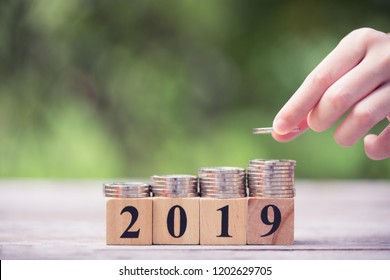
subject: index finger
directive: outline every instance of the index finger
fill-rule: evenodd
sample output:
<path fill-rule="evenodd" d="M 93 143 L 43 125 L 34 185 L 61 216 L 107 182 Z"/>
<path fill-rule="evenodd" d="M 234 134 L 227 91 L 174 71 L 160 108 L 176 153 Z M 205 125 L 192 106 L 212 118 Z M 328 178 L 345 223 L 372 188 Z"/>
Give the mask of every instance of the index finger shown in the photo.
<path fill-rule="evenodd" d="M 364 34 L 373 31 L 369 29 L 360 29 L 352 32 L 342 39 L 335 49 L 311 72 L 288 102 L 284 105 L 275 118 L 273 124 L 274 130 L 279 134 L 286 134 L 299 124 L 302 119 L 306 118 L 309 113 L 315 106 L 321 98 L 325 91 L 335 82 L 357 65 L 358 65 L 365 55 L 367 50 Z"/>

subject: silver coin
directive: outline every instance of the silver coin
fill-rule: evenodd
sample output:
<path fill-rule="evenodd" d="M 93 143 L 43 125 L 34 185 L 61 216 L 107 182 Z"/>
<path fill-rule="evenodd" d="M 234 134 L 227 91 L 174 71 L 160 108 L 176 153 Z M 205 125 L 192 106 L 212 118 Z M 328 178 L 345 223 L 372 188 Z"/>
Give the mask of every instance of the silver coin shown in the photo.
<path fill-rule="evenodd" d="M 295 178 L 294 173 L 290 172 L 286 173 L 274 173 L 270 174 L 254 173 L 248 173 L 247 179 L 263 179 L 282 178 Z"/>
<path fill-rule="evenodd" d="M 245 193 L 200 193 L 200 196 L 203 197 L 207 196 L 208 197 L 245 197 L 248 195 Z"/>
<path fill-rule="evenodd" d="M 194 186 L 198 184 L 198 182 L 197 181 L 191 182 L 182 182 L 178 181 L 172 182 L 174 181 L 170 182 L 166 181 L 167 182 L 159 181 L 154 181 L 149 185 L 153 186 L 157 186 L 155 185 L 162 186 Z"/>
<path fill-rule="evenodd" d="M 281 187 L 294 187 L 294 184 L 248 184 L 249 188 L 271 188 L 276 187 L 274 188 Z"/>
<path fill-rule="evenodd" d="M 244 173 L 245 171 L 245 169 L 240 167 L 204 167 L 199 170 L 199 173 L 230 173 L 237 174 Z"/>
<path fill-rule="evenodd" d="M 168 175 L 155 175 L 151 176 L 151 179 L 168 180 L 196 180 L 197 178 L 197 176 L 184 174 L 170 174 Z"/>
<path fill-rule="evenodd" d="M 197 183 L 190 183 L 184 184 L 178 183 L 174 184 L 156 183 L 152 183 L 151 185 L 152 189 L 154 187 L 173 188 L 182 188 L 195 187 L 199 184 Z"/>
<path fill-rule="evenodd" d="M 245 178 L 246 174 L 247 173 L 243 172 L 241 173 L 209 173 L 199 174 L 199 179 L 221 179 L 219 178 L 226 179 L 238 179 Z"/>
<path fill-rule="evenodd" d="M 218 180 L 213 179 L 211 180 L 202 180 L 199 182 L 201 185 L 208 184 L 216 184 L 220 185 L 227 184 L 245 184 L 246 179 L 244 178 L 237 180 L 222 180 L 224 179 Z"/>
<path fill-rule="evenodd" d="M 114 198 L 143 198 L 150 197 L 150 194 L 148 193 L 130 194 L 117 194 L 111 193 L 107 193 L 106 192 L 105 197 Z"/>
<path fill-rule="evenodd" d="M 151 183 L 151 185 L 156 184 L 160 184 L 173 185 L 196 184 L 198 183 L 198 180 L 189 180 L 183 181 L 179 180 L 173 181 L 156 180 L 152 180 Z"/>
<path fill-rule="evenodd" d="M 233 186 L 245 186 L 246 184 L 246 180 L 242 180 L 244 181 L 232 182 L 202 182 L 198 185 L 201 187 L 208 187 L 206 186 L 212 187 L 216 187 Z"/>
<path fill-rule="evenodd" d="M 156 191 L 151 193 L 154 195 L 167 195 L 184 194 L 194 194 L 199 192 L 197 191 L 190 191 L 186 192 L 178 191 L 169 192 L 165 191 Z"/>
<path fill-rule="evenodd" d="M 258 186 L 250 185 L 248 189 L 251 190 L 257 191 L 268 190 L 268 189 L 273 190 L 289 190 L 294 188 L 294 185 L 288 186 L 271 186 L 273 187 L 265 186 Z"/>
<path fill-rule="evenodd" d="M 294 183 L 283 182 L 279 183 L 278 182 L 268 183 L 260 183 L 252 182 L 248 182 L 248 187 L 271 187 L 288 186 L 294 186 Z"/>
<path fill-rule="evenodd" d="M 275 198 L 292 198 L 296 195 L 277 195 L 261 194 L 253 193 L 249 193 L 249 196 L 252 197 L 258 197 Z"/>
<path fill-rule="evenodd" d="M 240 188 L 222 189 L 223 190 L 219 189 L 208 188 L 206 189 L 201 189 L 200 192 L 203 193 L 241 193 L 246 192 L 246 189 L 244 188 Z"/>
<path fill-rule="evenodd" d="M 116 194 L 114 193 L 121 194 L 119 193 L 127 194 L 125 193 L 131 194 L 146 193 L 150 193 L 150 190 L 134 191 L 118 190 L 105 190 L 104 193 L 111 194 Z"/>
<path fill-rule="evenodd" d="M 290 170 L 294 170 L 296 166 L 294 165 L 271 165 L 253 164 L 248 164 L 247 169 L 265 170 L 271 170 L 280 169 L 284 170 L 285 169 Z"/>
<path fill-rule="evenodd" d="M 253 189 L 248 190 L 253 193 L 266 194 L 290 194 L 295 193 L 295 188 L 290 188 L 292 189 L 286 189 L 282 190 L 278 189 L 274 190 L 265 190 L 263 189 L 261 190 Z"/>
<path fill-rule="evenodd" d="M 258 178 L 254 177 L 250 176 L 252 177 L 248 177 L 247 181 L 264 182 L 294 182 L 294 177 L 256 177 Z"/>
<path fill-rule="evenodd" d="M 220 188 L 235 187 L 239 188 L 247 186 L 245 182 L 241 182 L 233 183 L 235 182 L 231 182 L 229 183 L 223 183 L 219 184 L 215 183 L 203 183 L 198 186 L 201 188 Z"/>
<path fill-rule="evenodd" d="M 148 184 L 143 184 L 145 185 L 141 185 L 133 186 L 124 185 L 120 186 L 122 185 L 109 186 L 105 185 L 104 188 L 105 189 L 124 189 L 131 190 L 135 189 L 133 190 L 140 189 L 146 189 L 150 187 L 150 185 Z"/>
<path fill-rule="evenodd" d="M 246 184 L 244 183 L 232 183 L 226 184 L 228 183 L 217 185 L 219 184 L 212 184 L 204 183 L 206 184 L 201 184 L 200 187 L 201 189 L 208 188 L 215 188 L 219 189 L 230 188 L 245 188 Z"/>
<path fill-rule="evenodd" d="M 259 186 L 257 187 L 251 186 L 248 188 L 250 191 L 254 191 L 258 192 L 263 191 L 286 191 L 293 190 L 295 188 L 292 184 L 291 186 L 285 186 L 269 187 Z"/>
<path fill-rule="evenodd" d="M 242 181 L 238 182 L 203 182 L 198 185 L 201 187 L 208 186 L 215 187 L 232 186 L 244 186 L 246 185 L 246 181 Z"/>
<path fill-rule="evenodd" d="M 274 186 L 293 185 L 295 184 L 294 180 L 288 181 L 274 181 L 256 180 L 248 180 L 247 182 L 247 186 L 263 186 L 261 185 L 268 186 Z"/>
<path fill-rule="evenodd" d="M 154 186 L 156 187 L 152 187 L 151 191 L 162 190 L 173 190 L 171 191 L 179 190 L 184 191 L 195 190 L 199 188 L 197 186 L 187 187 L 168 187 L 158 186 Z"/>
<path fill-rule="evenodd" d="M 266 175 L 272 176 L 280 174 L 289 174 L 294 175 L 294 170 L 259 170 L 253 170 L 251 169 L 247 171 L 247 176 L 253 175 L 257 175 L 268 176 Z"/>
<path fill-rule="evenodd" d="M 250 192 L 255 193 L 272 194 L 288 194 L 295 193 L 295 188 L 291 188 L 293 189 L 287 189 L 283 190 L 275 189 L 276 190 L 270 189 L 265 189 L 259 190 L 255 189 L 250 189 Z"/>
<path fill-rule="evenodd" d="M 185 195 L 183 194 L 188 194 L 193 193 L 191 194 L 198 193 L 198 191 L 193 191 L 185 192 L 175 191 L 171 192 L 163 191 L 156 191 L 151 193 L 153 193 L 153 195 L 172 195 L 181 194 Z"/>
<path fill-rule="evenodd" d="M 243 174 L 245 175 L 235 177 L 227 176 L 204 177 L 200 177 L 199 181 L 234 181 L 245 180 L 246 178 L 246 174 Z"/>
<path fill-rule="evenodd" d="M 149 194 L 150 192 L 149 190 L 145 191 L 133 191 L 117 190 L 105 190 L 105 194 L 133 194 L 137 195 L 135 194 L 141 194 L 146 193 L 144 194 Z"/>
<path fill-rule="evenodd" d="M 118 191 L 107 191 L 103 193 L 106 195 L 123 196 L 133 195 L 135 196 L 140 195 L 147 194 L 151 193 L 149 191 L 147 192 L 134 192 Z"/>
<path fill-rule="evenodd" d="M 152 189 L 152 191 L 153 193 L 158 192 L 197 192 L 198 190 L 197 188 L 181 189 L 169 189 L 159 188 L 155 188 L 157 189 Z"/>
<path fill-rule="evenodd" d="M 116 188 L 122 189 L 126 188 L 131 189 L 136 188 L 149 187 L 149 184 L 142 182 L 117 182 L 113 183 L 104 183 L 103 186 L 105 188 L 113 188 L 118 189 Z"/>
<path fill-rule="evenodd" d="M 177 194 L 160 193 L 156 194 L 153 194 L 154 197 L 162 197 L 179 198 L 184 198 L 195 197 L 199 197 L 199 194 L 197 193 L 181 193 Z"/>
<path fill-rule="evenodd" d="M 290 163 L 249 163 L 248 165 L 249 167 L 262 168 L 269 168 L 280 167 L 291 168 L 295 168 L 296 166 L 296 164 Z"/>
<path fill-rule="evenodd" d="M 150 187 L 148 184 L 140 182 L 122 182 L 118 183 L 107 183 L 103 184 L 103 192 L 105 196 L 110 197 L 134 197 L 149 196 L 150 192 Z"/>
<path fill-rule="evenodd" d="M 283 166 L 272 166 L 261 167 L 250 165 L 249 167 L 248 165 L 247 171 L 281 171 L 290 171 L 290 170 L 294 171 L 294 168 Z"/>
<path fill-rule="evenodd" d="M 269 134 L 274 133 L 274 131 L 272 127 L 263 127 L 261 128 L 253 128 L 252 132 L 254 133 L 252 134 Z M 290 133 L 292 132 L 296 133 L 294 132 L 299 132 L 300 130 L 300 128 L 295 128 L 293 129 L 292 129 Z"/>
<path fill-rule="evenodd" d="M 152 188 L 156 187 L 171 188 L 188 188 L 195 187 L 199 184 L 195 183 L 176 183 L 172 184 L 162 183 L 152 183 L 151 186 Z"/>
<path fill-rule="evenodd" d="M 229 195 L 221 194 L 205 194 L 201 193 L 201 197 L 215 198 L 222 199 L 241 198 L 243 198 L 247 196 L 243 194 L 227 194 Z"/>
<path fill-rule="evenodd" d="M 263 159 L 252 159 L 254 160 L 250 160 L 249 164 L 264 165 L 286 165 L 288 166 L 297 164 L 295 160 L 281 159 L 269 159 L 271 160 Z"/>

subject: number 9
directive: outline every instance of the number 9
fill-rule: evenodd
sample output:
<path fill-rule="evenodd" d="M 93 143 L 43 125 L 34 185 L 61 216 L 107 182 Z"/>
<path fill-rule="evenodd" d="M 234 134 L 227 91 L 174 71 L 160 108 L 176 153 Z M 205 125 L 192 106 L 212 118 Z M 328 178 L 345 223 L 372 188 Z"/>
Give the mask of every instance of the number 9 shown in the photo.
<path fill-rule="evenodd" d="M 263 235 L 261 235 L 261 237 L 265 237 L 270 235 L 274 233 L 279 227 L 281 223 L 281 213 L 278 207 L 274 205 L 267 205 L 262 209 L 261 214 L 261 221 L 266 225 L 272 225 L 272 227 L 269 232 Z M 268 217 L 268 209 L 271 208 L 272 208 L 273 212 L 273 221 L 270 221 Z"/>

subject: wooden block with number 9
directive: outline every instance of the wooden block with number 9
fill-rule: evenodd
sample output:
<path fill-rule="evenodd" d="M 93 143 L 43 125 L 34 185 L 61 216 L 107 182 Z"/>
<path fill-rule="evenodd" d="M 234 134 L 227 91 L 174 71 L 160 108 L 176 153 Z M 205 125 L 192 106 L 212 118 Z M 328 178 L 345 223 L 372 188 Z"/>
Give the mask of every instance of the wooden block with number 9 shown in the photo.
<path fill-rule="evenodd" d="M 247 241 L 247 244 L 256 245 L 254 244 L 275 245 L 291 245 L 294 241 L 294 198 L 274 198 L 250 197 L 248 201 Z"/>
<path fill-rule="evenodd" d="M 106 243 L 109 245 L 152 245 L 152 198 L 106 198 Z"/>

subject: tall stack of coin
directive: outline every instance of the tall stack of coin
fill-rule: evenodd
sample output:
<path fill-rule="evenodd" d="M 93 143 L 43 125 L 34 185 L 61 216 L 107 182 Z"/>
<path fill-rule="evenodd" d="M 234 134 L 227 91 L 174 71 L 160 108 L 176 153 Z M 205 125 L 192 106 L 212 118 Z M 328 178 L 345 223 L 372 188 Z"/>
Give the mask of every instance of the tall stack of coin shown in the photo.
<path fill-rule="evenodd" d="M 198 197 L 198 177 L 191 175 L 155 175 L 151 177 L 151 188 L 153 196 L 162 197 Z"/>
<path fill-rule="evenodd" d="M 245 186 L 246 178 L 245 169 L 237 167 L 212 167 L 208 168 L 201 168 L 199 171 L 199 178 L 201 197 L 222 198 L 237 198 L 246 196 L 246 184 Z"/>
<path fill-rule="evenodd" d="M 247 170 L 247 176 L 249 192 L 249 196 L 255 196 L 277 198 L 290 198 L 295 196 L 294 179 L 294 172 L 296 164 L 296 161 L 292 160 L 275 160 L 255 159 L 250 161 Z"/>
<path fill-rule="evenodd" d="M 109 183 L 103 184 L 103 189 L 105 197 L 122 198 L 134 198 L 149 197 L 150 195 L 150 185 L 145 183 L 139 182 L 122 182 L 118 183 Z"/>

